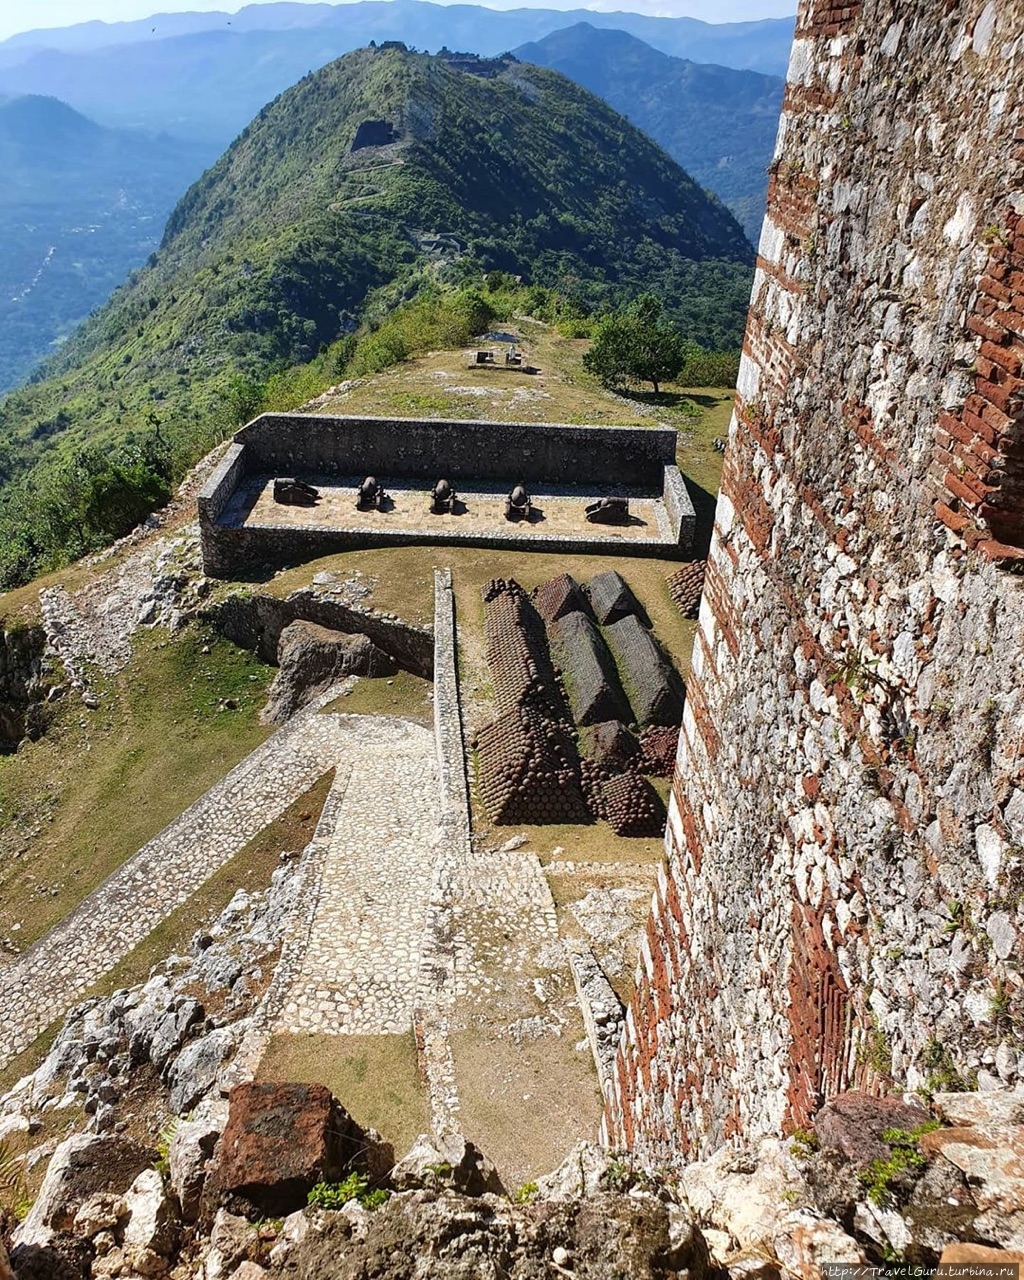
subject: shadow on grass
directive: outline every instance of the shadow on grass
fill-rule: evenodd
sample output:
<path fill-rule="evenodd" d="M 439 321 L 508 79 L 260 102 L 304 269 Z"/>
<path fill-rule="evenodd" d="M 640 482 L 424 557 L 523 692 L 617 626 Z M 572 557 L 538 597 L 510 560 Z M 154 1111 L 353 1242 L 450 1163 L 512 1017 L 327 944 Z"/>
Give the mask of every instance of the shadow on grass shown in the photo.
<path fill-rule="evenodd" d="M 708 397 L 702 397 L 692 396 L 687 393 L 668 391 L 660 391 L 656 393 L 652 391 L 626 390 L 617 393 L 622 399 L 636 403 L 658 408 L 675 409 L 685 412 L 690 405 L 705 403 L 713 406 L 716 402 Z"/>

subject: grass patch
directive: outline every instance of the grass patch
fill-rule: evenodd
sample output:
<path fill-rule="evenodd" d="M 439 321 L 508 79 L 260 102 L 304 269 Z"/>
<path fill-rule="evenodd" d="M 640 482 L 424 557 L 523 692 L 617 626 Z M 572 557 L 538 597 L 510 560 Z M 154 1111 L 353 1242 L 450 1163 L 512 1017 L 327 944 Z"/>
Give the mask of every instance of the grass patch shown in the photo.
<path fill-rule="evenodd" d="M 45 738 L 0 761 L 0 845 L 9 856 L 0 879 L 0 930 L 23 948 L 41 937 L 120 865 L 221 778 L 269 735 L 258 719 L 270 673 L 253 655 L 196 626 L 167 641 L 159 630 L 139 636 L 131 663 L 113 679 L 97 682 L 102 708 L 91 713 L 72 695 L 59 702 L 56 722 Z"/>
<path fill-rule="evenodd" d="M 0 1072 L 0 1095 L 5 1094 L 23 1078 L 36 1070 L 44 1061 L 63 1026 L 64 1018 L 59 1018 L 50 1024 L 36 1037 L 34 1041 L 6 1064 Z"/>
<path fill-rule="evenodd" d="M 393 677 L 380 678 L 358 677 L 349 693 L 341 695 L 322 709 L 323 713 L 336 712 L 350 714 L 395 716 L 427 725 L 433 724 L 433 707 L 428 695 L 433 687 L 431 682 L 400 669 Z"/>
<path fill-rule="evenodd" d="M 329 1088 L 361 1126 L 375 1128 L 395 1148 L 396 1156 L 404 1155 L 418 1135 L 429 1131 L 430 1121 L 426 1089 L 419 1072 L 414 1038 L 410 1034 L 382 1036 L 339 1036 L 284 1033 L 273 1037 L 259 1066 L 256 1079 L 319 1083 Z"/>

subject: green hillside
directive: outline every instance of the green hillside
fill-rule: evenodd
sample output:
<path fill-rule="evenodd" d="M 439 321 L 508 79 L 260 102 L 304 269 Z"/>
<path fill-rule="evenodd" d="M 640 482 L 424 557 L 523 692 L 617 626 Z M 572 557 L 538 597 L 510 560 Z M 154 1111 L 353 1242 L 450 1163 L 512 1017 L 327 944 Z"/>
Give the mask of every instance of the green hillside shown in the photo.
<path fill-rule="evenodd" d="M 582 310 L 604 307 L 648 289 L 661 294 L 688 336 L 708 347 L 737 346 L 741 335 L 754 256 L 737 223 L 658 147 L 592 95 L 555 72 L 506 61 L 452 61 L 391 47 L 356 51 L 301 81 L 264 110 L 179 204 L 169 221 L 160 251 L 65 346 L 37 382 L 8 396 L 0 408 L 0 574 L 10 583 L 53 556 L 64 535 L 39 524 L 50 493 L 45 521 L 81 503 L 63 549 L 76 554 L 89 541 L 115 536 L 155 502 L 169 479 L 230 429 L 249 408 L 243 386 L 272 370 L 309 359 L 362 322 L 429 284 L 475 282 L 486 271 L 503 270 L 555 289 Z M 84 471 L 73 454 L 88 447 L 95 451 Z M 97 467 L 104 471 L 99 498 L 93 482 Z M 103 503 L 102 520 L 89 507 Z"/>
<path fill-rule="evenodd" d="M 520 60 L 556 69 L 603 98 L 659 143 L 700 183 L 715 192 L 736 215 L 752 243 L 757 243 L 764 211 L 768 168 L 773 154 L 785 83 L 783 78 L 672 57 L 623 31 L 599 29 L 587 21 L 549 35 L 542 40 L 515 49 Z"/>

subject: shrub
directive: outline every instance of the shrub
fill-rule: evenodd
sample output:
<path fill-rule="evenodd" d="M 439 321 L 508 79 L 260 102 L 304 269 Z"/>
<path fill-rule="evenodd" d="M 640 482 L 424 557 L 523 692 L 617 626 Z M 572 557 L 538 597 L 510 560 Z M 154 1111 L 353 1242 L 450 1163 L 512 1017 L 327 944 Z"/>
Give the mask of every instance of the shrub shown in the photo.
<path fill-rule="evenodd" d="M 384 1189 L 368 1189 L 368 1179 L 365 1175 L 355 1172 L 350 1174 L 340 1183 L 318 1183 L 308 1192 L 307 1202 L 310 1206 L 328 1210 L 338 1210 L 354 1199 L 365 1208 L 372 1210 L 381 1207 L 389 1197 L 389 1192 Z"/>

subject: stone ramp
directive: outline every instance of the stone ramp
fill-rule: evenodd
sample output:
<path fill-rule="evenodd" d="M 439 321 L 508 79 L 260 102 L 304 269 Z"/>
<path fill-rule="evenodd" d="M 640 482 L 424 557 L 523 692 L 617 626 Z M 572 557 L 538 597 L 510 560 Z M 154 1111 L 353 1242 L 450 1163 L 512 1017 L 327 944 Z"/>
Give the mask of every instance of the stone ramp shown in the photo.
<path fill-rule="evenodd" d="M 422 945 L 441 833 L 441 810 L 434 735 L 422 726 L 397 720 L 375 719 L 354 750 L 358 755 L 333 817 L 333 829 L 327 837 L 316 891 L 317 900 L 305 945 L 272 1031 L 364 1035 L 398 1034 L 412 1030 Z"/>
<path fill-rule="evenodd" d="M 320 715 L 310 711 L 298 716 L 249 755 L 240 764 L 100 885 L 63 921 L 18 958 L 0 967 L 0 1068 L 25 1049 L 46 1026 L 64 1014 L 174 910 L 188 900 L 203 883 L 328 771 L 340 762 L 356 736 L 344 716 Z"/>

